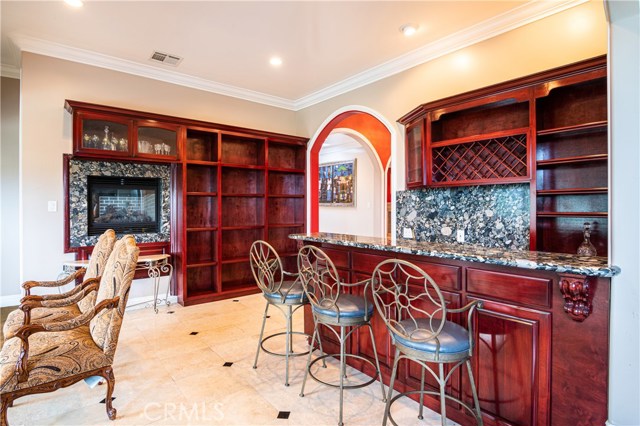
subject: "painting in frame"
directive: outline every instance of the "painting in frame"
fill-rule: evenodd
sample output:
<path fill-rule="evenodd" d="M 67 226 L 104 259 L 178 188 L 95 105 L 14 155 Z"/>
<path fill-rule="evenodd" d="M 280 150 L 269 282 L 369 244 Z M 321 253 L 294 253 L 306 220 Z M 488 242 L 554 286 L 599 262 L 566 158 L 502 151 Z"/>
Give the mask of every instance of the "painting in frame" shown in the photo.
<path fill-rule="evenodd" d="M 319 167 L 319 206 L 345 207 L 355 207 L 356 161 L 355 160 L 321 164 Z"/>

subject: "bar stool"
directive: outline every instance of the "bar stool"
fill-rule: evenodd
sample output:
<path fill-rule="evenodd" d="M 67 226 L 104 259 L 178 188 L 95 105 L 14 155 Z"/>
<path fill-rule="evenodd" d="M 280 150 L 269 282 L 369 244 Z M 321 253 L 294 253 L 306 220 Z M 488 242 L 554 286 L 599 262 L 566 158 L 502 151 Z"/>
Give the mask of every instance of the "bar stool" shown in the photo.
<path fill-rule="evenodd" d="M 446 425 L 446 399 L 454 400 L 470 412 L 479 425 L 483 425 L 476 388 L 470 362 L 474 344 L 472 325 L 472 316 L 477 307 L 483 307 L 479 301 L 474 301 L 459 309 L 448 309 L 440 289 L 430 276 L 414 264 L 399 259 L 392 259 L 381 262 L 375 269 L 372 276 L 373 299 L 378 312 L 384 320 L 396 347 L 394 364 L 389 387 L 383 423 L 385 426 L 388 418 L 393 425 L 397 425 L 390 413 L 391 404 L 403 395 L 420 394 L 419 420 L 423 418 L 424 395 L 429 394 L 439 396 L 440 400 L 442 425 Z M 399 361 L 405 358 L 422 366 L 421 389 L 401 393 L 392 398 L 393 387 Z M 466 363 L 475 408 L 475 412 L 470 406 L 459 399 L 445 393 L 446 383 L 456 369 Z M 425 371 L 429 371 L 439 385 L 439 392 L 424 390 Z M 447 319 L 447 314 L 467 312 L 467 329 Z M 454 364 L 445 377 L 443 364 Z M 438 374 L 426 363 L 434 363 L 438 365 Z"/>
<path fill-rule="evenodd" d="M 320 344 L 319 326 L 324 325 L 335 334 L 340 344 L 340 354 L 324 354 L 311 361 L 312 352 L 309 353 L 300 396 L 304 398 L 304 391 L 308 374 L 317 382 L 340 389 L 339 418 L 339 425 L 343 425 L 343 395 L 344 389 L 352 389 L 366 386 L 374 382 L 381 375 L 374 334 L 370 323 L 370 319 L 374 311 L 374 306 L 366 297 L 370 280 L 350 284 L 342 282 L 332 261 L 322 250 L 314 246 L 305 246 L 300 249 L 298 256 L 298 268 L 304 290 L 312 308 L 314 323 L 314 330 L 311 342 L 312 348 L 316 339 Z M 346 353 L 345 347 L 348 337 L 361 326 L 368 326 L 375 356 L 375 366 L 370 360 L 358 355 Z M 351 385 L 345 385 L 344 380 L 346 376 L 346 357 L 356 358 L 368 363 L 375 369 L 376 373 L 374 377 L 364 383 Z M 340 381 L 338 385 L 321 380 L 314 375 L 311 371 L 312 366 L 317 362 L 326 358 L 337 356 L 340 360 Z M 364 292 L 360 295 L 343 293 L 343 289 L 353 288 L 364 285 Z M 383 402 L 385 399 L 384 384 L 380 381 Z M 339 327 L 339 334 L 333 327 Z"/>
<path fill-rule="evenodd" d="M 292 331 L 292 318 L 294 313 L 308 302 L 303 290 L 298 274 L 284 271 L 280 257 L 274 248 L 267 242 L 259 240 L 253 243 L 250 249 L 250 262 L 253 275 L 258 286 L 262 291 L 266 301 L 259 341 L 253 368 L 256 369 L 259 355 L 261 350 L 272 355 L 285 357 L 285 386 L 289 386 L 289 358 L 292 357 L 305 355 L 310 352 L 294 352 L 292 348 L 294 334 L 310 337 L 307 333 Z M 286 321 L 286 331 L 273 334 L 263 338 L 265 325 L 270 306 L 275 306 L 284 314 Z M 271 338 L 284 335 L 286 341 L 284 353 L 273 352 L 264 347 L 264 343 Z"/>

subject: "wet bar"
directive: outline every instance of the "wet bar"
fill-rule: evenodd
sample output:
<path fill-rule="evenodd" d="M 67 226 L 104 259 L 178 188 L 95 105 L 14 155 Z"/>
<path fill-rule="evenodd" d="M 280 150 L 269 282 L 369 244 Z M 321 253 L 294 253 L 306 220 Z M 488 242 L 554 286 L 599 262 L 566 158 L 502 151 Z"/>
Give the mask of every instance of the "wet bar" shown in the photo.
<path fill-rule="evenodd" d="M 471 359 L 481 407 L 485 424 L 527 424 L 531 425 L 580 424 L 587 425 L 604 424 L 607 417 L 607 385 L 610 296 L 610 278 L 621 271 L 602 257 L 587 258 L 568 254 L 500 249 L 464 244 L 418 242 L 414 240 L 379 238 L 321 232 L 289 235 L 301 244 L 316 245 L 330 255 L 343 279 L 354 281 L 367 278 L 378 263 L 389 258 L 403 259 L 418 265 L 437 282 L 451 308 L 461 307 L 473 300 L 480 300 L 484 303 L 477 316 L 474 354 Z M 372 320 L 384 383 L 388 384 L 393 362 L 393 347 L 384 323 L 374 316 Z M 395 387 L 400 392 L 420 386 L 420 370 L 412 365 L 409 369 L 401 364 Z M 449 391 L 467 402 L 471 400 L 466 374 L 456 372 Z M 368 359 L 374 359 L 365 334 L 352 339 L 351 351 Z M 455 406 L 447 406 L 447 416 L 460 424 L 474 424 L 473 419 Z M 322 336 L 326 351 L 331 351 L 333 333 L 325 332 Z M 307 312 L 305 318 L 305 331 L 309 332 L 313 327 L 311 315 Z M 369 364 L 350 364 L 372 376 Z M 440 402 L 434 398 L 427 400 L 428 407 L 437 410 Z"/>

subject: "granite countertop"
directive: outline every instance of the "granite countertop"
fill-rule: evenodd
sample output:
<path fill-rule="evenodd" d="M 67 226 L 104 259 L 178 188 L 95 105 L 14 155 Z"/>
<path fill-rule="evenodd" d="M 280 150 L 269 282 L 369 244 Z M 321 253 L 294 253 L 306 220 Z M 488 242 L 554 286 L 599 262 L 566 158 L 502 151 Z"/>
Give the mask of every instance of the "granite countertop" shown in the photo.
<path fill-rule="evenodd" d="M 369 237 L 345 234 L 325 233 L 293 234 L 288 236 L 293 239 L 368 249 L 436 257 L 441 258 L 508 266 L 530 269 L 553 271 L 560 273 L 566 273 L 602 277 L 611 277 L 620 273 L 620 268 L 609 264 L 606 257 L 582 257 L 575 255 L 544 252 L 511 250 L 483 247 L 479 245 L 420 242 L 399 238 L 394 242 L 387 238 Z"/>

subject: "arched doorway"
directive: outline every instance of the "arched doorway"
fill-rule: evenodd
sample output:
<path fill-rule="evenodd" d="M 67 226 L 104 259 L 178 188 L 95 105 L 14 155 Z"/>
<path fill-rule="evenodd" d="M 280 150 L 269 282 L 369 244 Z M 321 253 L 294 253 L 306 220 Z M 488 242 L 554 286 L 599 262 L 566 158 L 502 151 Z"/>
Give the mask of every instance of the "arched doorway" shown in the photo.
<path fill-rule="evenodd" d="M 325 120 L 311 140 L 308 149 L 308 182 L 307 186 L 308 192 L 308 231 L 317 233 L 319 229 L 319 204 L 318 200 L 319 182 L 318 170 L 319 164 L 319 154 L 322 146 L 329 135 L 338 128 L 343 133 L 349 129 L 358 134 L 368 141 L 379 159 L 380 166 L 384 172 L 383 177 L 388 173 L 393 144 L 397 141 L 396 130 L 392 126 L 382 115 L 368 108 L 359 106 L 349 106 L 335 112 Z M 382 178 L 380 191 L 384 194 L 389 194 L 393 193 L 394 188 L 387 188 L 389 181 L 393 182 L 395 180 Z M 391 225 L 385 220 L 387 216 L 386 209 L 381 214 L 383 223 L 382 228 L 386 233 Z"/>

